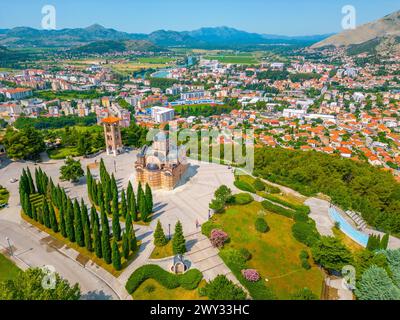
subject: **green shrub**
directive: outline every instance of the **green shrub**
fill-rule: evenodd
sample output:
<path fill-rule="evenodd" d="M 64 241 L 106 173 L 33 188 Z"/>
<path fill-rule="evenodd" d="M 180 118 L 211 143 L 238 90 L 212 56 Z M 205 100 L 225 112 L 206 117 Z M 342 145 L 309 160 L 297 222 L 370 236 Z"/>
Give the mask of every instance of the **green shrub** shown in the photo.
<path fill-rule="evenodd" d="M 246 248 L 243 248 L 239 249 L 239 251 L 242 256 L 245 260 L 245 261 L 249 261 L 252 257 L 252 256 L 251 252 L 247 249 Z"/>
<path fill-rule="evenodd" d="M 212 230 L 215 229 L 220 229 L 221 227 L 221 226 L 215 223 L 211 220 L 209 220 L 207 221 L 201 225 L 201 230 L 202 234 L 209 238 Z"/>
<path fill-rule="evenodd" d="M 277 194 L 281 193 L 281 190 L 277 187 L 267 184 L 265 186 L 265 191 L 272 194 Z"/>
<path fill-rule="evenodd" d="M 253 193 L 256 193 L 256 191 L 253 186 L 246 182 L 238 180 L 236 180 L 235 182 L 234 180 L 234 185 L 239 189 L 245 191 Z"/>
<path fill-rule="evenodd" d="M 239 193 L 234 195 L 234 203 L 240 205 L 244 205 L 249 203 L 253 201 L 254 199 L 250 194 L 246 193 Z"/>
<path fill-rule="evenodd" d="M 298 212 L 296 211 L 294 215 L 294 220 L 297 222 L 308 222 L 309 220 L 309 219 L 308 215 L 303 212 Z"/>
<path fill-rule="evenodd" d="M 309 263 L 307 259 L 302 259 L 301 262 L 302 267 L 307 270 L 311 269 L 311 265 Z"/>
<path fill-rule="evenodd" d="M 303 243 L 310 247 L 315 244 L 318 240 L 319 238 L 319 234 L 315 226 L 316 225 L 312 223 L 300 222 L 296 222 L 292 227 L 292 231 L 293 235 L 298 241 Z"/>
<path fill-rule="evenodd" d="M 145 265 L 140 267 L 132 273 L 127 282 L 125 286 L 128 292 L 128 293 L 132 294 L 144 281 L 151 278 L 155 280 L 164 287 L 168 289 L 172 289 L 176 288 L 180 286 L 185 289 L 190 290 L 196 289 L 198 285 L 202 278 L 202 275 L 200 271 L 196 269 L 192 269 L 181 275 L 177 275 L 169 272 L 163 269 L 157 265 Z"/>
<path fill-rule="evenodd" d="M 302 250 L 299 255 L 300 259 L 308 259 L 309 257 L 309 255 L 307 251 L 306 250 Z"/>
<path fill-rule="evenodd" d="M 253 188 L 254 186 L 255 190 L 260 191 L 264 191 L 265 189 L 265 185 L 262 181 L 262 180 L 258 178 L 256 179 L 255 179 L 253 183 Z"/>
<path fill-rule="evenodd" d="M 267 223 L 264 218 L 260 217 L 256 219 L 255 223 L 255 227 L 258 232 L 264 233 L 268 231 L 269 231 L 269 227 Z"/>
<path fill-rule="evenodd" d="M 246 264 L 246 257 L 238 250 L 230 248 L 228 248 L 220 251 L 220 256 L 230 264 L 233 264 L 237 266 L 241 269 L 244 269 Z"/>
<path fill-rule="evenodd" d="M 211 300 L 242 300 L 246 299 L 247 295 L 246 294 L 241 287 L 237 286 L 224 275 L 219 275 L 211 281 L 207 283 L 201 291 Z"/>
<path fill-rule="evenodd" d="M 307 288 L 303 288 L 296 292 L 291 295 L 291 300 L 318 300 L 318 296 L 314 294 L 311 290 Z"/>
<path fill-rule="evenodd" d="M 142 283 L 146 280 L 151 278 L 155 280 L 163 286 L 168 289 L 173 289 L 179 287 L 179 281 L 177 276 L 166 271 L 157 265 L 145 265 L 140 267 L 135 271 L 132 274 L 129 278 L 126 284 L 126 288 L 129 294 L 134 292 L 140 285 Z"/>
<path fill-rule="evenodd" d="M 202 273 L 199 270 L 195 269 L 190 269 L 185 273 L 181 275 L 178 275 L 179 279 L 180 286 L 183 288 L 187 290 L 192 290 L 197 288 L 199 284 L 203 277 Z"/>
<path fill-rule="evenodd" d="M 279 214 L 293 219 L 294 211 L 289 210 L 282 207 L 274 204 L 267 200 L 265 200 L 261 203 L 264 208 L 277 214 Z"/>

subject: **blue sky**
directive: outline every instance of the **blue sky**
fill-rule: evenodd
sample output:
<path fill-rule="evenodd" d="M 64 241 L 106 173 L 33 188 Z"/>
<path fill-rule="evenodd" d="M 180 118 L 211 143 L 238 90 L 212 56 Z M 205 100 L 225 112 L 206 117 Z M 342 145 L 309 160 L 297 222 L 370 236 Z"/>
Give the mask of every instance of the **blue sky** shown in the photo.
<path fill-rule="evenodd" d="M 305 35 L 331 33 L 340 31 L 342 15 L 341 9 L 344 5 L 351 4 L 357 9 L 357 25 L 368 22 L 400 9 L 400 0 L 248 0 L 122 0 L 47 0 L 43 1 L 35 0 L 2 0 L 0 7 L 0 28 L 11 28 L 17 26 L 27 26 L 40 28 L 42 16 L 41 11 L 42 6 L 50 4 L 54 5 L 57 11 L 57 29 L 76 27 L 85 27 L 94 23 L 98 23 L 108 27 L 127 32 L 147 33 L 161 29 L 182 31 L 195 29 L 207 26 L 228 26 L 251 32 L 290 35 Z"/>

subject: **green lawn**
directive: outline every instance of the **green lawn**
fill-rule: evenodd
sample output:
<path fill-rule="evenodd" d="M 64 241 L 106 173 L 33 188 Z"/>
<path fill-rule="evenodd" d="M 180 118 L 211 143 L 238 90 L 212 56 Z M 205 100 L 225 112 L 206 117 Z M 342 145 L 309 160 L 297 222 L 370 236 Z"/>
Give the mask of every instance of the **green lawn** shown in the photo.
<path fill-rule="evenodd" d="M 172 241 L 169 241 L 165 246 L 159 247 L 155 247 L 152 252 L 150 256 L 151 259 L 160 259 L 173 256 L 174 254 L 173 255 Z"/>
<path fill-rule="evenodd" d="M 205 59 L 213 60 L 217 60 L 222 63 L 227 64 L 246 64 L 250 65 L 253 64 L 259 64 L 259 62 L 254 56 L 250 55 L 218 55 L 214 56 L 206 56 Z"/>
<path fill-rule="evenodd" d="M 175 61 L 175 59 L 167 57 L 141 57 L 137 59 L 140 63 L 157 64 L 166 64 Z"/>
<path fill-rule="evenodd" d="M 0 254 L 0 282 L 7 280 L 11 280 L 11 279 L 15 278 L 20 270 L 13 262 L 8 259 L 2 254 Z"/>
<path fill-rule="evenodd" d="M 48 151 L 49 156 L 50 158 L 55 160 L 64 159 L 69 156 L 75 157 L 79 155 L 75 147 L 61 147 L 59 148 L 53 149 Z"/>
<path fill-rule="evenodd" d="M 280 215 L 268 212 L 264 209 L 260 203 L 255 201 L 247 205 L 241 206 L 234 205 L 228 208 L 224 214 L 216 214 L 211 218 L 216 224 L 221 225 L 223 230 L 229 234 L 230 242 L 223 247 L 236 249 L 245 248 L 251 252 L 252 257 L 247 263 L 247 267 L 256 269 L 260 273 L 262 280 L 259 281 L 265 281 L 266 285 L 272 287 L 278 299 L 289 299 L 291 294 L 300 289 L 306 287 L 310 289 L 318 296 L 320 296 L 324 277 L 323 272 L 314 264 L 310 270 L 306 270 L 301 267 L 301 262 L 299 256 L 301 250 L 305 250 L 309 251 L 307 247 L 298 241 L 293 237 L 291 229 L 294 222 L 290 219 Z M 255 230 L 254 223 L 259 214 L 265 213 L 264 217 L 270 227 L 270 231 L 266 233 L 260 233 Z"/>
<path fill-rule="evenodd" d="M 201 297 L 198 293 L 198 288 L 191 290 L 187 290 L 180 287 L 173 289 L 167 289 L 160 284 L 154 279 L 147 279 L 138 287 L 132 295 L 134 300 L 204 300 L 208 297 Z M 204 280 L 199 284 L 199 288 L 204 284 Z"/>

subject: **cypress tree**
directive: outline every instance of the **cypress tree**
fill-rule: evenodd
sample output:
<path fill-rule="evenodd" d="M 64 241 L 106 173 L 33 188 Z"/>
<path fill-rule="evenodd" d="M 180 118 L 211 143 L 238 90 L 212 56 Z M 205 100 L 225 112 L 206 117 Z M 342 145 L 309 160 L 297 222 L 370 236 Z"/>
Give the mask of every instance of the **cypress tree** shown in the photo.
<path fill-rule="evenodd" d="M 115 270 L 121 270 L 122 266 L 121 265 L 121 256 L 119 250 L 118 245 L 116 240 L 113 241 L 112 252 L 112 260 L 113 266 Z"/>
<path fill-rule="evenodd" d="M 185 238 L 184 238 L 182 226 L 180 221 L 178 221 L 175 226 L 175 232 L 173 236 L 172 242 L 173 252 L 175 254 L 184 254 L 186 251 Z"/>
<path fill-rule="evenodd" d="M 71 202 L 71 200 L 67 200 L 67 208 L 65 216 L 66 230 L 66 231 L 68 238 L 71 242 L 75 242 L 74 220 L 74 213 L 73 206 Z"/>
<path fill-rule="evenodd" d="M 119 207 L 118 198 L 118 194 L 114 192 L 112 200 L 112 211 L 113 215 L 114 213 L 118 215 L 119 215 Z"/>
<path fill-rule="evenodd" d="M 121 214 L 125 219 L 126 217 L 127 211 L 127 207 L 125 194 L 125 190 L 123 189 L 122 189 L 121 194 Z"/>
<path fill-rule="evenodd" d="M 131 203 L 131 199 L 133 191 L 132 185 L 130 181 L 129 181 L 127 189 L 127 194 L 126 192 L 127 200 L 127 206 L 128 212 L 132 213 Z"/>
<path fill-rule="evenodd" d="M 42 207 L 43 217 L 43 222 L 44 224 L 47 228 L 51 228 L 50 218 L 49 207 L 46 198 L 44 198 Z"/>
<path fill-rule="evenodd" d="M 121 228 L 120 226 L 118 213 L 113 212 L 112 223 L 112 227 L 114 239 L 115 238 L 118 242 L 121 238 Z"/>
<path fill-rule="evenodd" d="M 92 194 L 92 202 L 94 202 L 97 206 L 98 204 L 98 186 L 95 180 L 92 181 L 92 185 L 91 189 L 92 188 L 91 192 Z"/>
<path fill-rule="evenodd" d="M 107 214 L 108 215 L 112 213 L 111 211 L 110 202 L 108 198 L 109 197 L 105 195 L 104 200 L 104 204 L 105 210 Z"/>
<path fill-rule="evenodd" d="M 132 192 L 131 195 L 129 203 L 131 208 L 130 213 L 133 220 L 134 221 L 138 221 L 138 211 L 137 207 L 136 200 L 134 192 Z"/>
<path fill-rule="evenodd" d="M 92 242 L 92 236 L 90 228 L 89 223 L 86 223 L 84 229 L 84 239 L 85 245 L 88 251 L 91 252 L 93 251 Z"/>
<path fill-rule="evenodd" d="M 160 220 L 159 221 L 158 219 L 157 224 L 154 234 L 154 240 L 153 242 L 156 247 L 160 247 L 165 246 L 168 242 L 168 241 L 164 233 Z"/>
<path fill-rule="evenodd" d="M 137 203 L 138 209 L 141 215 L 141 220 L 145 222 L 147 218 L 147 208 L 145 199 L 145 195 L 142 188 L 141 183 L 139 182 L 137 194 Z"/>
<path fill-rule="evenodd" d="M 115 192 L 117 195 L 117 199 L 118 197 L 118 189 L 114 175 L 115 174 L 112 174 L 111 179 L 110 186 L 111 186 L 110 190 L 113 196 Z"/>
<path fill-rule="evenodd" d="M 126 216 L 125 227 L 125 231 L 126 233 L 130 233 L 132 228 L 132 219 L 130 214 L 127 214 Z"/>
<path fill-rule="evenodd" d="M 102 246 L 102 254 L 104 259 L 107 264 L 109 264 L 112 262 L 111 251 L 110 241 L 108 232 L 106 230 L 102 230 L 101 240 Z"/>
<path fill-rule="evenodd" d="M 37 211 L 35 206 L 33 204 L 32 207 L 32 218 L 36 221 L 38 221 Z"/>
<path fill-rule="evenodd" d="M 152 213 L 153 209 L 153 199 L 152 192 L 150 186 L 146 183 L 145 191 L 145 195 L 147 210 L 148 214 Z"/>
<path fill-rule="evenodd" d="M 88 195 L 90 200 L 93 201 L 92 184 L 93 183 L 92 176 L 90 171 L 89 166 L 87 166 L 86 177 L 87 185 L 87 189 Z"/>
<path fill-rule="evenodd" d="M 39 208 L 37 212 L 38 222 L 43 225 L 44 224 L 43 213 L 43 206 L 40 208 Z"/>
<path fill-rule="evenodd" d="M 86 223 L 87 224 L 88 224 L 90 231 L 91 226 L 88 213 L 87 207 L 84 202 L 82 198 L 81 201 L 81 209 L 82 223 L 84 227 Z"/>
<path fill-rule="evenodd" d="M 129 238 L 126 232 L 125 231 L 122 235 L 122 252 L 125 259 L 128 259 L 130 250 L 129 239 Z"/>
<path fill-rule="evenodd" d="M 103 191 L 102 186 L 100 183 L 97 186 L 97 202 L 96 204 L 100 207 L 104 205 Z"/>
<path fill-rule="evenodd" d="M 60 232 L 59 231 L 59 228 L 57 220 L 55 213 L 54 208 L 52 204 L 50 204 L 49 207 L 50 223 L 52 230 L 56 233 Z"/>
<path fill-rule="evenodd" d="M 59 209 L 60 231 L 61 235 L 65 238 L 67 237 L 66 227 L 65 222 L 64 207 L 62 204 Z"/>
<path fill-rule="evenodd" d="M 130 250 L 133 252 L 135 252 L 137 248 L 137 241 L 134 229 L 133 227 L 131 233 L 128 234 L 129 244 Z"/>
<path fill-rule="evenodd" d="M 34 194 L 36 192 L 32 177 L 29 167 L 27 167 L 27 181 L 29 186 L 29 190 L 26 190 L 30 193 L 28 194 Z"/>
<path fill-rule="evenodd" d="M 80 207 L 78 202 L 75 198 L 74 205 L 74 227 L 76 240 L 77 244 L 81 247 L 83 247 L 85 246 L 84 239 L 84 234 L 83 230 L 82 217 Z"/>
<path fill-rule="evenodd" d="M 100 228 L 98 216 L 94 207 L 91 208 L 91 213 L 93 216 L 93 225 L 92 223 L 93 229 L 93 244 L 96 256 L 99 258 L 102 258 L 102 246 Z"/>
<path fill-rule="evenodd" d="M 24 202 L 23 209 L 26 214 L 31 218 L 33 217 L 32 214 L 32 207 L 30 199 L 28 194 L 24 193 Z"/>
<path fill-rule="evenodd" d="M 109 223 L 107 215 L 106 215 L 104 207 L 101 207 L 101 213 L 100 211 L 101 217 L 102 232 L 105 231 L 109 234 Z"/>

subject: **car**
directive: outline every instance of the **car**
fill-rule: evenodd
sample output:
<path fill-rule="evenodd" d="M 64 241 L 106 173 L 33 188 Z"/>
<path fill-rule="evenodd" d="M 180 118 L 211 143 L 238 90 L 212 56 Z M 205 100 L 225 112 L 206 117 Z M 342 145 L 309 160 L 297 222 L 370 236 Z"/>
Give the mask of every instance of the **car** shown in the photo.
<path fill-rule="evenodd" d="M 18 181 L 18 179 L 17 178 L 13 178 L 9 180 L 11 182 L 9 183 L 14 183 Z"/>

